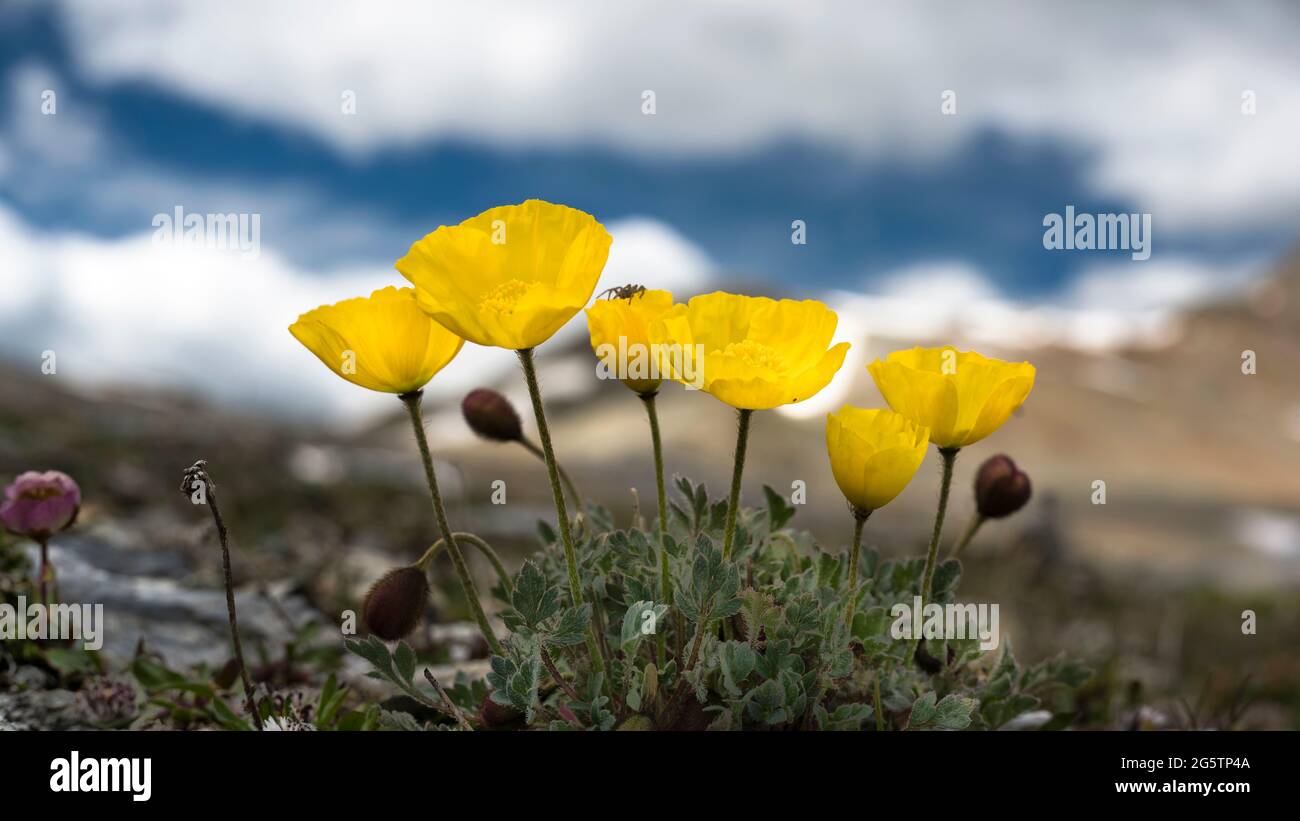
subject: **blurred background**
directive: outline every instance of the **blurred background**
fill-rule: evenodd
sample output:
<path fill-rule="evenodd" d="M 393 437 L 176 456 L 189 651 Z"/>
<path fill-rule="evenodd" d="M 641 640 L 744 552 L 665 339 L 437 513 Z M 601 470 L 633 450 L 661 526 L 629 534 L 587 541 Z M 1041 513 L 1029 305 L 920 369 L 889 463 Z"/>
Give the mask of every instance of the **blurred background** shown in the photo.
<path fill-rule="evenodd" d="M 1091 660 L 1115 693 L 1104 726 L 1209 726 L 1245 709 L 1244 727 L 1300 725 L 1300 291 L 1300 152 L 1300 10 L 1290 4 L 620 2 L 616 3 L 5 2 L 0 19 L 0 481 L 27 469 L 61 468 L 83 484 L 83 520 L 54 545 L 65 594 L 108 603 L 108 655 L 128 659 L 142 638 L 177 666 L 223 660 L 219 565 L 204 516 L 175 491 L 185 466 L 208 458 L 238 545 L 235 574 L 250 596 L 248 630 L 272 635 L 276 618 L 334 621 L 387 566 L 419 556 L 434 530 L 399 403 L 334 378 L 285 331 L 302 311 L 403 281 L 392 265 L 423 234 L 493 206 L 536 196 L 591 211 L 616 238 L 600 288 L 629 283 L 672 289 L 679 299 L 714 289 L 826 300 L 853 349 L 833 384 L 810 401 L 756 418 L 745 500 L 804 482 L 808 495 L 795 520 L 831 550 L 843 549 L 852 528 L 824 456 L 823 415 L 843 403 L 881 405 L 864 365 L 896 348 L 947 343 L 1038 366 L 1035 392 L 1012 423 L 961 455 L 947 533 L 955 538 L 971 513 L 970 479 L 982 458 L 1005 451 L 1033 476 L 1035 499 L 1016 518 L 987 525 L 968 551 L 965 600 L 1000 602 L 1003 633 L 1031 660 L 1065 650 Z M 458 399 L 472 387 L 491 386 L 527 404 L 513 355 L 470 346 L 429 387 L 426 409 L 456 528 L 479 532 L 519 562 L 551 509 L 541 466 L 521 449 L 475 441 L 459 416 Z M 589 495 L 628 520 L 635 487 L 648 507 L 654 492 L 642 404 L 619 385 L 598 382 L 581 317 L 539 352 L 560 457 Z M 661 403 L 668 468 L 726 492 L 734 414 L 708 397 L 666 387 Z M 1043 219 L 1075 211 L 1151 215 L 1150 253 L 1045 249 Z M 907 492 L 868 524 L 867 541 L 891 556 L 921 550 L 933 511 L 939 470 L 933 452 Z M 235 250 L 158 239 L 159 218 L 235 213 L 257 229 Z M 450 586 L 436 598 L 434 620 L 455 621 L 463 608 Z M 488 503 L 496 479 L 507 481 L 508 505 Z M 1244 610 L 1257 614 L 1257 634 L 1242 634 Z"/>

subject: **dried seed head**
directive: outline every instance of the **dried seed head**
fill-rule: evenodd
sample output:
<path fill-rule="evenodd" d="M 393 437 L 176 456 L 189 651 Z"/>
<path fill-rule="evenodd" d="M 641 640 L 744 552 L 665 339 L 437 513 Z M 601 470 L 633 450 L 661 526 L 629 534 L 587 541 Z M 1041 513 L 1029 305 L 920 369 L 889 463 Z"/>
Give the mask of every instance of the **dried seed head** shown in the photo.
<path fill-rule="evenodd" d="M 407 636 L 416 626 L 424 612 L 429 592 L 429 585 L 424 571 L 414 566 L 406 566 L 392 570 L 379 579 L 369 590 L 363 603 L 363 617 L 366 625 L 371 633 L 386 641 L 393 641 Z"/>
<path fill-rule="evenodd" d="M 987 518 L 1003 518 L 1016 512 L 1029 501 L 1031 494 L 1031 484 L 1027 474 L 1017 468 L 1016 464 L 1008 456 L 1000 454 L 989 458 L 980 466 L 975 479 L 975 496 L 979 514 Z"/>
<path fill-rule="evenodd" d="M 462 412 L 469 427 L 478 435 L 491 440 L 508 442 L 521 440 L 523 435 L 520 417 L 507 398 L 498 392 L 490 389 L 480 388 L 472 391 L 466 395 L 462 402 Z"/>

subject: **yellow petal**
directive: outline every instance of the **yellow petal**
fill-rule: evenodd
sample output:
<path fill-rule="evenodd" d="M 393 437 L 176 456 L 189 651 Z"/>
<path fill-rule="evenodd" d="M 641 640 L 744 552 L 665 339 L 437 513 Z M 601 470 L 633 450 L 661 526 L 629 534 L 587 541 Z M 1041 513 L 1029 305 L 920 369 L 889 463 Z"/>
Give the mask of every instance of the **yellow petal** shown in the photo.
<path fill-rule="evenodd" d="M 950 436 L 956 423 L 958 407 L 956 390 L 953 385 L 939 374 L 913 368 L 893 359 L 893 354 L 888 360 L 871 362 L 868 369 L 883 397 L 891 409 L 930 431 L 931 441 L 941 447 L 948 447 L 944 443 Z"/>
<path fill-rule="evenodd" d="M 879 409 L 861 409 L 846 405 L 827 417 L 826 440 L 833 475 L 845 498 L 856 508 L 865 512 L 876 510 L 892 501 L 908 484 L 923 460 L 928 443 L 928 433 L 899 414 Z"/>
<path fill-rule="evenodd" d="M 431 320 L 417 305 L 413 288 L 396 289 L 390 286 L 376 291 L 368 297 L 360 297 L 317 308 L 301 316 L 289 329 L 293 335 L 335 373 L 350 382 L 372 390 L 400 394 L 420 389 L 454 358 L 463 344 L 463 340 Z"/>
<path fill-rule="evenodd" d="M 420 303 L 437 322 L 476 344 L 515 349 L 532 348 L 548 339 L 589 301 L 606 261 L 612 238 L 600 223 L 584 211 L 531 199 L 521 204 L 492 208 L 455 226 L 443 226 L 413 244 L 408 254 L 396 262 L 396 267 L 420 292 Z"/>
<path fill-rule="evenodd" d="M 672 308 L 672 293 L 661 290 L 647 290 L 626 299 L 598 299 L 586 311 L 591 344 L 594 352 L 605 362 L 607 370 L 615 376 L 623 375 L 621 380 L 626 387 L 639 394 L 654 393 L 660 386 L 659 366 L 651 351 L 650 326 Z M 629 376 L 633 367 L 653 372 L 640 379 Z M 626 362 L 619 361 L 619 357 L 626 357 Z"/>
<path fill-rule="evenodd" d="M 802 373 L 788 383 L 791 397 L 788 402 L 793 403 L 805 400 L 817 393 L 827 386 L 841 367 L 851 344 L 847 342 L 841 342 L 821 354 L 815 365 Z"/>
<path fill-rule="evenodd" d="M 941 448 L 962 448 L 981 440 L 1001 426 L 1027 398 L 1034 382 L 1034 367 L 1028 363 L 1011 363 L 983 356 L 975 352 L 960 352 L 950 347 L 938 348 L 918 348 L 891 353 L 886 359 L 870 363 L 868 369 L 889 406 L 918 424 L 929 428 L 931 441 Z"/>
<path fill-rule="evenodd" d="M 814 301 L 776 300 L 717 292 L 692 298 L 686 306 L 676 306 L 649 327 L 652 341 L 677 348 L 681 362 L 700 365 L 696 374 L 685 373 L 683 368 L 665 369 L 675 380 L 692 383 L 691 375 L 698 377 L 704 390 L 733 407 L 752 410 L 766 409 L 807 399 L 825 387 L 842 364 L 848 342 L 827 350 L 836 326 L 836 315 L 822 303 Z"/>

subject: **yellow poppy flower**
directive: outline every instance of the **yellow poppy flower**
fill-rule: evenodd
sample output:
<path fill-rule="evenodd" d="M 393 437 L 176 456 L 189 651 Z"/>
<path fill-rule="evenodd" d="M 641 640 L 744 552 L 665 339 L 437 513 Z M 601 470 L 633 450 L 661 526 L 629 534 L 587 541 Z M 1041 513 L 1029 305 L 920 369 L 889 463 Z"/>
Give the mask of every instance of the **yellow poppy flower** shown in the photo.
<path fill-rule="evenodd" d="M 1035 368 L 1027 362 L 1012 363 L 946 347 L 942 348 L 917 348 L 894 352 L 884 359 L 870 363 L 868 369 L 889 406 L 918 425 L 929 428 L 931 442 L 942 449 L 958 449 L 977 442 L 999 428 L 1026 399 L 1034 384 Z"/>
<path fill-rule="evenodd" d="M 864 409 L 846 405 L 827 417 L 826 440 L 833 475 L 844 496 L 859 511 L 865 514 L 878 509 L 892 501 L 908 484 L 923 461 L 929 440 L 927 429 L 914 424 L 902 415 L 883 409 Z"/>
<path fill-rule="evenodd" d="M 676 380 L 704 390 L 725 403 L 741 410 L 761 410 L 805 400 L 826 386 L 841 366 L 850 343 L 842 342 L 828 349 L 837 324 L 837 315 L 821 302 L 768 299 L 717 292 L 692 298 L 687 305 L 676 305 L 651 327 L 652 340 L 664 347 L 660 349 L 662 372 Z"/>
<path fill-rule="evenodd" d="M 667 312 L 673 305 L 671 292 L 660 290 L 648 290 L 624 299 L 598 299 L 585 311 L 593 350 L 612 375 L 620 376 L 622 383 L 637 394 L 648 394 L 657 391 L 661 382 L 657 359 L 652 358 L 649 326 Z"/>
<path fill-rule="evenodd" d="M 417 305 L 414 289 L 389 287 L 374 291 L 369 297 L 360 297 L 317 308 L 302 315 L 289 329 L 291 334 L 335 373 L 349 382 L 375 391 L 403 394 L 419 390 L 456 356 L 465 341 L 432 320 Z"/>
<path fill-rule="evenodd" d="M 521 204 L 492 208 L 455 226 L 442 226 L 412 245 L 407 255 L 395 262 L 396 269 L 416 287 L 420 306 L 447 329 L 476 344 L 516 350 L 530 349 L 546 341 L 588 303 L 606 261 L 612 238 L 600 223 L 583 211 L 538 200 L 529 200 Z"/>

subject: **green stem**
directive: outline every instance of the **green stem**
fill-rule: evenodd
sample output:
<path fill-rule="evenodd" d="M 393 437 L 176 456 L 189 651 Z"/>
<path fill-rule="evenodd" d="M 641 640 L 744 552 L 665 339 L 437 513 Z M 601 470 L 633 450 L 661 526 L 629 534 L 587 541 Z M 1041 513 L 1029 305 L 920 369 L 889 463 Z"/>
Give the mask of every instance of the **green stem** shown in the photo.
<path fill-rule="evenodd" d="M 533 408 L 544 458 L 547 466 L 567 568 L 571 597 L 575 607 L 584 603 L 573 540 L 557 463 L 553 450 L 536 372 L 533 349 L 529 348 L 516 351 L 523 369 Z M 589 625 L 586 637 L 586 643 L 593 669 L 596 673 L 604 673 L 605 665 L 593 631 Z"/>
<path fill-rule="evenodd" d="M 661 583 L 661 594 L 665 603 L 671 606 L 673 596 L 668 557 L 665 547 L 665 541 L 667 534 L 667 505 L 664 482 L 664 467 L 661 437 L 656 404 L 656 393 L 651 392 L 640 395 L 647 412 L 652 440 L 658 507 L 659 533 L 659 559 Z M 656 643 L 660 667 L 667 662 L 666 632 L 656 627 Z M 679 613 L 674 617 L 678 623 L 682 620 Z M 682 629 L 680 622 L 677 629 Z"/>
<path fill-rule="evenodd" d="M 847 610 L 846 625 L 851 633 L 856 609 L 859 559 L 862 533 L 864 525 L 872 511 L 854 507 L 853 512 L 855 522 L 853 540 L 851 549 L 848 576 L 850 598 Z"/>
<path fill-rule="evenodd" d="M 474 534 L 466 532 L 454 532 L 453 537 L 459 542 L 466 542 L 475 546 L 492 565 L 507 596 L 512 594 L 512 582 L 499 555 L 486 541 Z M 415 564 L 422 569 L 427 570 L 435 559 L 439 551 L 446 547 L 446 538 L 439 538 L 420 558 Z"/>
<path fill-rule="evenodd" d="M 942 476 L 939 501 L 932 537 L 929 547 L 923 578 L 921 594 L 921 606 L 923 609 L 930 598 L 939 542 L 941 538 L 943 524 L 949 497 L 954 467 L 959 448 L 940 448 L 939 452 L 942 458 Z M 913 658 L 921 640 L 921 636 L 914 636 L 905 659 L 909 661 Z"/>
<path fill-rule="evenodd" d="M 580 514 L 585 511 L 585 500 L 563 467 L 557 461 L 556 469 L 576 508 Z M 546 459 L 544 452 L 534 443 L 527 439 L 519 439 L 520 444 L 527 450 L 545 463 Z"/>
<path fill-rule="evenodd" d="M 954 547 L 948 558 L 958 558 L 962 551 L 973 538 L 986 519 L 986 518 L 977 512 L 972 518 L 967 529 L 961 539 Z"/>
<path fill-rule="evenodd" d="M 48 555 L 48 538 L 37 539 L 40 550 L 40 557 L 37 582 L 38 586 L 38 599 L 42 606 L 48 606 L 50 602 L 47 598 L 47 587 L 52 578 L 52 567 L 49 562 Z"/>
<path fill-rule="evenodd" d="M 883 706 L 881 697 L 880 682 L 880 674 L 878 670 L 874 677 L 873 686 L 875 705 L 875 722 L 877 731 L 884 731 Z"/>
<path fill-rule="evenodd" d="M 700 618 L 697 623 L 689 657 L 682 672 L 690 671 L 698 661 L 703 638 L 711 619 L 711 610 L 707 610 L 700 614 Z M 670 721 L 675 722 L 676 718 L 674 714 L 678 699 L 691 687 L 683 676 L 679 680 L 665 708 L 665 714 L 670 716 Z"/>
<path fill-rule="evenodd" d="M 546 648 L 545 642 L 541 642 L 539 646 L 541 659 L 543 664 L 558 686 L 575 702 L 581 702 L 582 698 L 576 690 L 561 674 L 549 652 Z"/>
<path fill-rule="evenodd" d="M 750 421 L 754 411 L 747 409 L 739 410 L 737 440 L 727 516 L 723 550 L 723 560 L 730 560 L 738 514 L 741 486 Z"/>
<path fill-rule="evenodd" d="M 408 411 L 431 495 L 438 528 L 443 538 L 472 613 L 486 641 L 494 654 L 504 656 L 504 649 L 492 630 L 481 604 L 476 586 L 448 521 L 444 504 L 438 487 L 434 465 L 424 428 L 421 407 L 422 389 L 399 396 Z"/>

